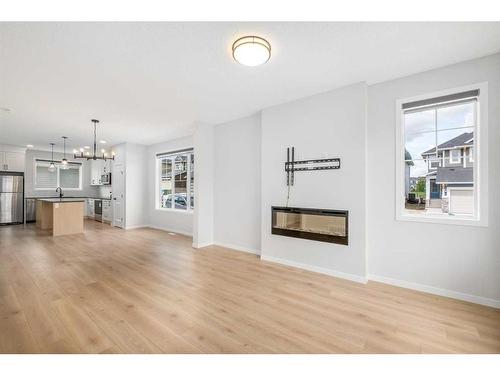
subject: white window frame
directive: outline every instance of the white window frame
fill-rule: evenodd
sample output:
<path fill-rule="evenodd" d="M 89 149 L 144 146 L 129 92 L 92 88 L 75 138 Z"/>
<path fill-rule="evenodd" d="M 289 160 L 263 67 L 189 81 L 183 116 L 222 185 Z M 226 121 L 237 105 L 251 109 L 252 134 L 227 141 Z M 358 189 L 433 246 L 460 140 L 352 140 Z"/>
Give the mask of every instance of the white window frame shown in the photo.
<path fill-rule="evenodd" d="M 457 149 L 453 149 L 449 150 L 449 160 L 450 164 L 460 164 L 461 162 L 461 156 L 462 150 L 459 148 L 455 148 Z M 456 151 L 458 151 L 459 154 L 457 159 L 454 158 L 453 153 Z"/>
<path fill-rule="evenodd" d="M 194 208 L 191 208 L 191 178 L 190 180 L 191 172 L 191 158 L 194 157 L 194 149 L 190 147 L 190 150 L 173 151 L 165 152 L 165 156 L 160 155 L 156 156 L 155 167 L 156 172 L 155 175 L 155 209 L 159 211 L 173 212 L 177 213 L 186 214 L 191 214 L 194 212 Z M 172 159 L 172 171 L 174 167 L 174 160 L 178 155 L 182 155 L 184 154 L 188 154 L 187 167 L 187 187 L 186 185 L 187 193 L 187 209 L 185 210 L 175 208 L 175 203 L 173 198 L 172 202 L 174 207 L 169 208 L 165 208 L 161 207 L 161 202 L 159 201 L 160 189 L 161 168 L 161 164 L 162 160 L 167 159 Z M 175 179 L 172 185 L 172 196 L 175 197 Z M 174 180 L 174 175 L 171 176 Z"/>
<path fill-rule="evenodd" d="M 474 84 L 396 100 L 395 149 L 396 153 L 395 158 L 396 163 L 395 174 L 396 185 L 395 190 L 395 220 L 428 223 L 479 226 L 488 226 L 488 102 L 488 82 Z M 405 173 L 404 169 L 405 153 L 404 126 L 404 117 L 403 104 L 412 102 L 465 92 L 472 90 L 480 90 L 476 108 L 476 122 L 474 132 L 474 139 L 473 156 L 475 163 L 473 172 L 475 185 L 474 194 L 475 213 L 471 216 L 465 217 L 452 215 L 448 216 L 437 216 L 413 214 L 405 211 L 405 183 L 404 179 Z"/>
<path fill-rule="evenodd" d="M 437 168 L 442 166 L 441 157 L 433 155 L 429 155 L 427 158 L 428 164 L 428 169 L 431 170 L 436 170 Z M 433 163 L 438 163 L 438 165 L 436 166 L 432 166 Z"/>
<path fill-rule="evenodd" d="M 60 172 L 61 162 L 53 161 L 57 170 L 52 173 L 56 173 L 56 188 L 41 188 L 37 187 L 37 165 L 42 164 L 46 164 L 48 169 L 50 161 L 34 158 L 33 167 L 33 184 L 34 190 L 39 191 L 52 191 L 60 187 Z M 71 162 L 72 165 L 79 165 L 79 188 L 69 188 L 61 187 L 65 191 L 79 191 L 83 190 L 82 184 L 83 180 L 83 164 L 76 162 Z"/>

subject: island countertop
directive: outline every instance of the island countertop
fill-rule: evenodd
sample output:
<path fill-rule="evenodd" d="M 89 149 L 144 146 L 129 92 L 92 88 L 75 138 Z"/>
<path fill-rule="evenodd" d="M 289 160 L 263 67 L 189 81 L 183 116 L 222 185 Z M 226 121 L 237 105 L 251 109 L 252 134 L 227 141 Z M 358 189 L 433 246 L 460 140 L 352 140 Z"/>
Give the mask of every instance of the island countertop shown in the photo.
<path fill-rule="evenodd" d="M 41 199 L 38 199 L 39 201 L 51 203 L 64 203 L 81 202 L 85 202 L 85 198 L 45 198 Z"/>

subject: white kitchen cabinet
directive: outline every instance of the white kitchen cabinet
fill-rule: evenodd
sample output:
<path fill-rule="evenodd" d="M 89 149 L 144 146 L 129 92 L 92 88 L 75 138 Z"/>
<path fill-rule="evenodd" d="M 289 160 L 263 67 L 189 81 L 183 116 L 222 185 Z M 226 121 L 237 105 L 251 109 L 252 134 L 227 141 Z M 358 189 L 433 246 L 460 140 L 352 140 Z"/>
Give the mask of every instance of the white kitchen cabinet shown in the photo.
<path fill-rule="evenodd" d="M 112 212 L 112 207 L 111 200 L 104 200 L 103 198 L 102 203 L 102 217 L 103 221 L 108 222 L 112 222 L 112 217 L 113 219 Z"/>
<path fill-rule="evenodd" d="M 106 161 L 102 160 L 90 160 L 90 185 L 98 186 L 103 184 L 101 180 L 102 175 L 106 174 L 111 172 L 111 161 L 109 160 Z"/>
<path fill-rule="evenodd" d="M 103 169 L 104 161 L 102 160 L 90 160 L 90 176 L 91 182 L 90 180 L 90 185 L 102 185 L 101 178 Z"/>
<path fill-rule="evenodd" d="M 23 152 L 4 151 L 0 151 L 0 170 L 3 171 L 24 172 L 25 168 L 25 153 Z"/>
<path fill-rule="evenodd" d="M 101 175 L 102 174 L 106 174 L 111 172 L 111 160 L 107 160 L 103 162 L 102 167 L 103 167 Z"/>

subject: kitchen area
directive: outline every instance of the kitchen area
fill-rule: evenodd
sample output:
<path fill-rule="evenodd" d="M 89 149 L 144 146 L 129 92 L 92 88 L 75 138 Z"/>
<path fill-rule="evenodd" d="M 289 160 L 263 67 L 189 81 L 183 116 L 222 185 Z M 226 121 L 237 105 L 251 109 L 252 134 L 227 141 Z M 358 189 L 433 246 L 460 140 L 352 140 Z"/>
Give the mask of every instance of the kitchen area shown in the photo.
<path fill-rule="evenodd" d="M 64 165 L 60 160 L 66 160 L 66 154 L 49 151 L 17 147 L 6 145 L 0 145 L 0 225 L 13 224 L 34 223 L 38 221 L 37 226 L 42 227 L 41 218 L 48 216 L 41 213 L 42 207 L 60 207 L 62 203 L 73 203 L 63 206 L 66 207 L 82 205 L 82 217 L 106 224 L 113 224 L 112 175 L 112 166 L 113 160 L 88 160 L 68 159 Z M 45 223 L 44 230 L 54 225 Z"/>
<path fill-rule="evenodd" d="M 113 219 L 112 198 L 112 184 L 111 161 L 92 160 L 82 162 L 80 174 L 82 174 L 82 184 L 81 189 L 69 188 L 62 188 L 57 191 L 42 191 L 36 188 L 31 190 L 27 189 L 26 204 L 26 223 L 36 222 L 36 209 L 38 200 L 57 197 L 62 200 L 71 200 L 77 198 L 83 199 L 84 205 L 84 217 L 96 221 L 111 224 Z M 36 185 L 36 176 L 34 179 Z M 36 159 L 32 163 L 36 163 Z"/>

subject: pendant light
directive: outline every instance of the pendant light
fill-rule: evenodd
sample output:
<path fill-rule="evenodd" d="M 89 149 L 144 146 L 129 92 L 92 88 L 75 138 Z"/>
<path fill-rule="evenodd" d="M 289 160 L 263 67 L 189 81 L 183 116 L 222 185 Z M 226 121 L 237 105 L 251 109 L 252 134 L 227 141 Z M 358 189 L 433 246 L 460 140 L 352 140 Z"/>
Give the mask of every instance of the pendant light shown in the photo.
<path fill-rule="evenodd" d="M 50 143 L 51 147 L 51 162 L 48 168 L 48 171 L 52 173 L 56 171 L 56 166 L 55 168 L 53 153 L 54 143 Z"/>
<path fill-rule="evenodd" d="M 63 158 L 61 162 L 61 169 L 63 169 L 65 170 L 69 168 L 67 158 L 66 160 L 65 148 L 65 144 L 68 137 L 64 136 L 62 136 L 63 142 Z"/>
<path fill-rule="evenodd" d="M 107 156 L 107 154 L 103 148 L 102 151 L 102 155 L 97 155 L 96 129 L 96 127 L 99 122 L 99 120 L 95 119 L 90 120 L 92 121 L 94 128 L 93 154 L 92 156 L 88 151 L 84 154 L 83 149 L 80 149 L 80 154 L 74 153 L 74 158 L 76 159 L 97 160 L 114 160 L 114 154 L 110 157 Z"/>

